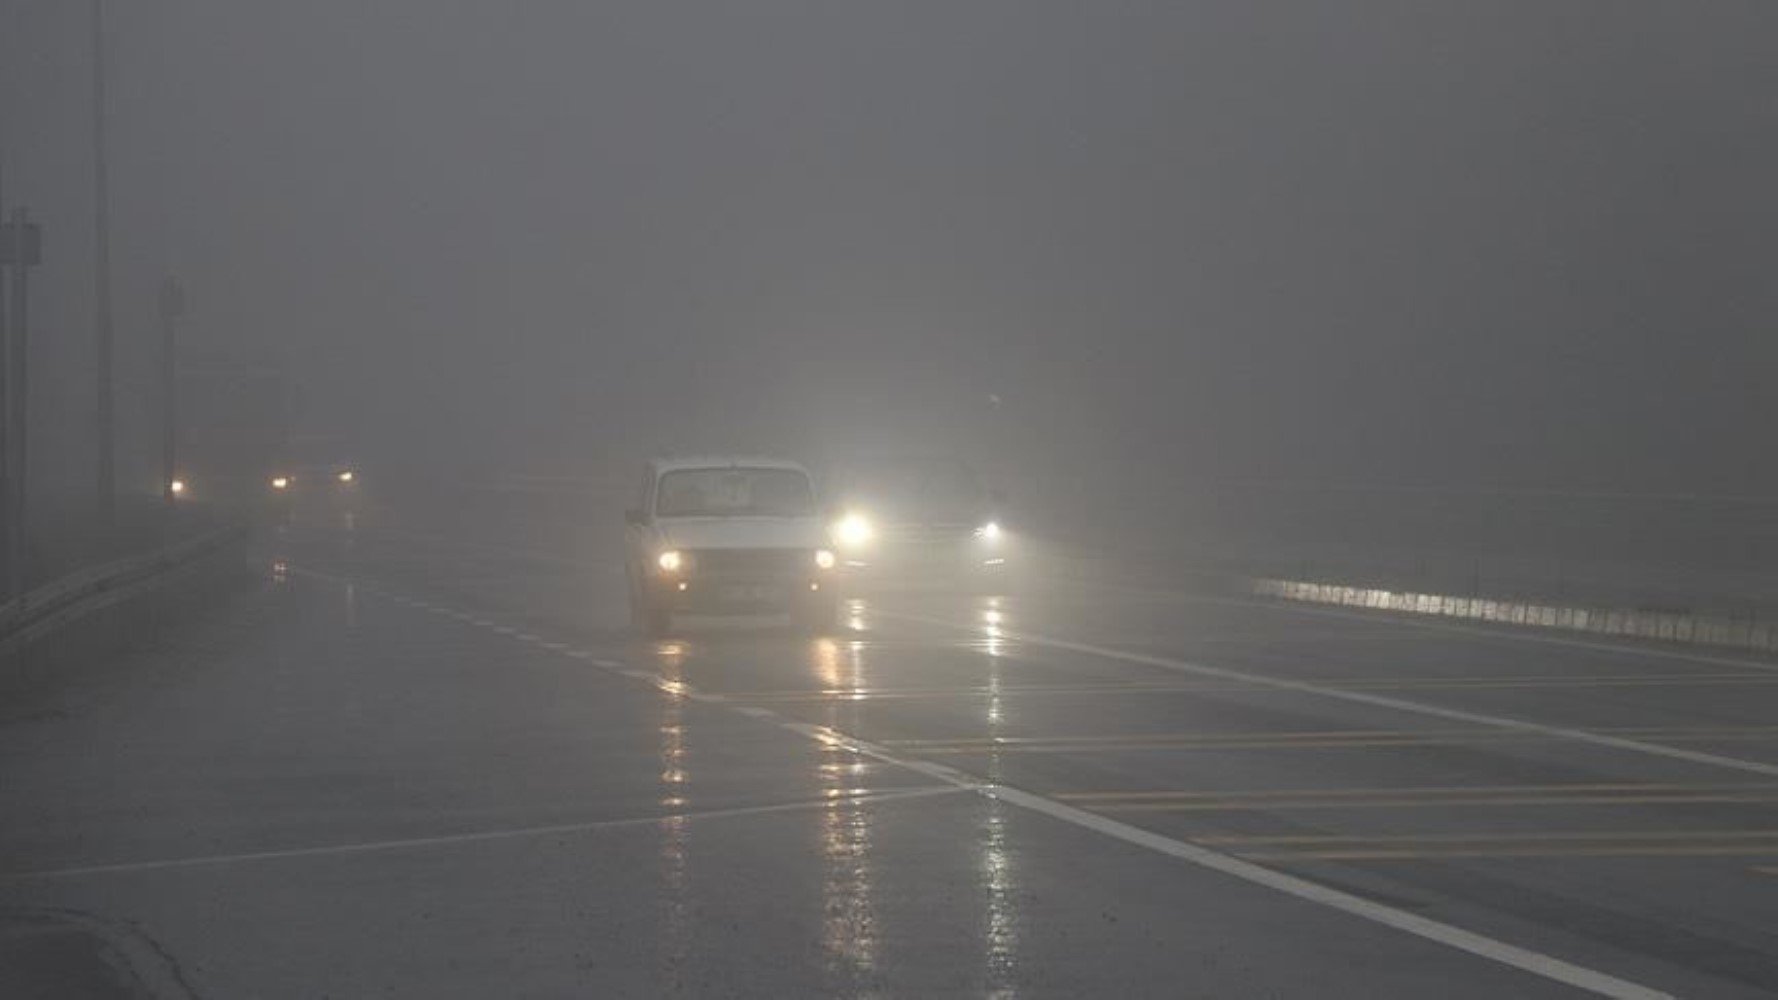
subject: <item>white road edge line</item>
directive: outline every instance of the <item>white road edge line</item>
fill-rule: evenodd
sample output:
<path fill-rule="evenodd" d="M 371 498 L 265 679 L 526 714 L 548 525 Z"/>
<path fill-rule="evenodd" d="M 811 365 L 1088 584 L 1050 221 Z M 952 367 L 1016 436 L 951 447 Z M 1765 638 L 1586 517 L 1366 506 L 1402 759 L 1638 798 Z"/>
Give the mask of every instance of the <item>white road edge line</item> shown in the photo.
<path fill-rule="evenodd" d="M 1232 681 L 1466 723 L 1528 733 L 1722 769 L 1778 777 L 1778 764 L 1735 758 L 1566 727 L 1443 707 L 1411 700 L 1241 671 L 1028 633 L 1006 631 L 1005 639 L 1178 672 Z M 878 616 L 965 631 L 970 627 L 936 618 L 877 611 Z"/>
<path fill-rule="evenodd" d="M 970 789 L 949 783 L 939 787 L 924 787 L 840 798 L 826 798 L 776 804 L 609 820 L 515 828 L 446 835 L 341 844 L 315 847 L 108 864 L 0 874 L 0 883 L 56 879 L 98 874 L 129 873 L 265 861 L 407 850 L 658 825 L 664 822 L 736 818 L 791 812 L 829 809 L 838 804 L 870 804 L 957 794 Z"/>

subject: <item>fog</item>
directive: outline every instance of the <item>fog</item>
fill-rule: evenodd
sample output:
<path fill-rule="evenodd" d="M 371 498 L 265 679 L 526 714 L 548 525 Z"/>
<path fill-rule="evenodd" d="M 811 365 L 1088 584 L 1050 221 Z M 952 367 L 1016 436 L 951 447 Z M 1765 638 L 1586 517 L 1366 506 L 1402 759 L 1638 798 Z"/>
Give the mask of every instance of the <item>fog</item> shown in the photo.
<path fill-rule="evenodd" d="M 1246 479 L 1443 486 L 1758 493 L 1778 486 L 1765 456 L 1778 295 L 1778 9 L 1765 2 L 1664 3 L 660 3 L 169 0 L 107 7 L 122 486 L 153 492 L 154 287 L 172 273 L 190 290 L 186 348 L 281 362 L 301 385 L 300 425 L 350 437 L 372 465 L 575 473 L 659 451 L 748 449 L 819 458 L 866 449 L 986 452 L 1033 483 Z M 92 242 L 86 3 L 8 0 L 0 8 L 0 156 L 7 202 L 27 205 L 46 228 L 46 263 L 33 274 L 34 464 L 43 488 L 79 495 L 91 469 Z"/>

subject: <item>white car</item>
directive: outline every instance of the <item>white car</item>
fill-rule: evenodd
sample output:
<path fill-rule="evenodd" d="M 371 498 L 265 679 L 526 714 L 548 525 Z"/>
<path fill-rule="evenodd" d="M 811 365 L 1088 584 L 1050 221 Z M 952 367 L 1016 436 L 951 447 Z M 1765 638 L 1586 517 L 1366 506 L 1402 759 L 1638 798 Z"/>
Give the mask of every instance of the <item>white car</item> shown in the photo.
<path fill-rule="evenodd" d="M 796 463 L 762 457 L 658 459 L 649 463 L 635 506 L 626 511 L 626 566 L 632 622 L 651 635 L 665 634 L 677 613 L 753 613 L 789 611 L 800 624 L 818 630 L 830 629 L 837 618 L 836 556 L 830 546 L 828 529 L 808 471 Z"/>

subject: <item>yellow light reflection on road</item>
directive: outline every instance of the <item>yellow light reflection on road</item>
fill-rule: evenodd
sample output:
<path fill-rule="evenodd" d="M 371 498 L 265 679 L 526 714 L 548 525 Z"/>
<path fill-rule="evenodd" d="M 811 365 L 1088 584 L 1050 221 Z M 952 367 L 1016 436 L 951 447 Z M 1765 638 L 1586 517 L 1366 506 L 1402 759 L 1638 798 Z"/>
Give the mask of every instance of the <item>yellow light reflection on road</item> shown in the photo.
<path fill-rule="evenodd" d="M 1009 648 L 1006 629 L 1009 618 L 1002 606 L 1002 597 L 990 596 L 982 599 L 975 613 L 978 624 L 976 637 L 968 641 L 969 648 L 981 650 L 995 659 L 1007 655 Z"/>
<path fill-rule="evenodd" d="M 822 763 L 818 768 L 824 796 L 830 801 L 821 814 L 819 837 L 822 860 L 822 943 L 829 967 L 838 979 L 854 981 L 871 973 L 876 966 L 879 937 L 876 914 L 872 819 L 868 806 L 855 801 L 866 789 L 855 785 L 863 765 L 849 748 L 834 743 L 822 746 Z"/>
<path fill-rule="evenodd" d="M 991 996 L 1013 995 L 1018 943 L 1017 911 L 1015 901 L 1017 881 L 1013 855 L 1009 847 L 1006 827 L 1008 806 L 998 798 L 991 798 L 976 865 L 985 897 L 983 914 L 984 978 Z M 981 640 L 975 645 L 986 654 L 986 689 L 985 728 L 989 747 L 997 747 L 1004 734 L 1005 713 L 1003 702 L 1002 674 L 1006 668 L 1005 614 L 1000 597 L 992 596 L 983 599 L 980 615 Z M 990 751 L 986 763 L 986 778 L 996 784 L 1004 780 L 1003 760 L 997 751 Z"/>
<path fill-rule="evenodd" d="M 867 779 L 873 769 L 870 761 L 838 738 L 821 741 L 816 768 L 817 788 L 829 804 L 820 813 L 819 844 L 822 861 L 821 902 L 822 945 L 830 973 L 836 981 L 858 982 L 872 976 L 877 965 L 881 933 L 878 927 L 872 817 L 869 807 L 855 800 L 870 790 Z M 828 638 L 810 644 L 811 667 L 823 688 L 843 693 L 841 698 L 826 703 L 824 724 L 842 732 L 855 720 L 854 698 L 862 698 L 866 675 L 866 644 L 858 639 L 841 644 Z M 850 618 L 862 617 L 862 601 L 849 604 Z"/>
<path fill-rule="evenodd" d="M 675 983 L 692 956 L 694 907 L 691 856 L 691 825 L 683 814 L 663 817 L 658 827 L 657 875 L 661 889 L 660 918 L 660 973 L 663 982 Z M 670 810 L 683 810 L 691 804 L 686 725 L 684 719 L 686 700 L 678 696 L 662 700 L 658 735 L 660 807 Z M 661 643 L 656 650 L 660 670 L 670 683 L 684 685 L 680 678 L 685 650 L 679 643 Z"/>

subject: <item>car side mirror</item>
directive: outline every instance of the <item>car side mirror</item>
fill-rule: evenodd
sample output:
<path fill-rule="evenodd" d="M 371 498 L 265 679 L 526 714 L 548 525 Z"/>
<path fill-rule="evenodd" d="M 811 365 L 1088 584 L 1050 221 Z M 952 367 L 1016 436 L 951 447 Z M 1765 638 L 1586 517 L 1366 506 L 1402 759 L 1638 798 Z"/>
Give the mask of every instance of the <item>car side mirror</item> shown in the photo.
<path fill-rule="evenodd" d="M 631 508 L 624 511 L 624 519 L 627 525 L 640 526 L 646 524 L 646 517 L 643 511 L 639 509 Z"/>

